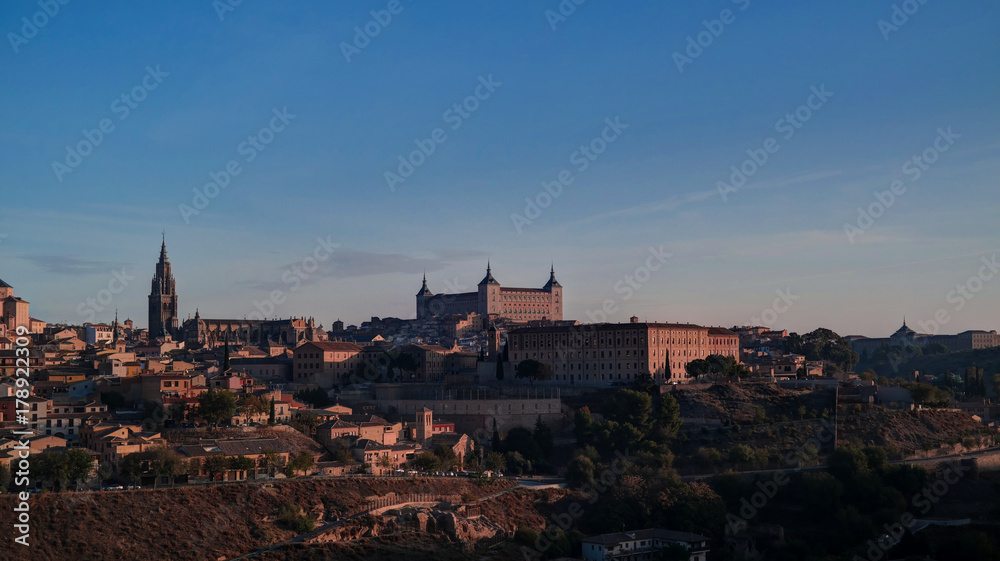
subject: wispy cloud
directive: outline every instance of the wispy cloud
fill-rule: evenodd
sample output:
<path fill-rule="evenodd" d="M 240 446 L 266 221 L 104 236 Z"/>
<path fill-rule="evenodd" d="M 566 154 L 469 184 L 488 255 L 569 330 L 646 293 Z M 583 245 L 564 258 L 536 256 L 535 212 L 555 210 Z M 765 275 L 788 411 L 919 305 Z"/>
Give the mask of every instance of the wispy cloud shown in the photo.
<path fill-rule="evenodd" d="M 125 264 L 105 261 L 89 260 L 63 255 L 21 255 L 20 257 L 34 264 L 46 273 L 72 275 L 107 274 L 109 270 L 121 267 Z"/>
<path fill-rule="evenodd" d="M 713 188 L 709 190 L 691 192 L 684 194 L 676 195 L 663 199 L 595 215 L 564 224 L 563 228 L 582 226 L 615 219 L 629 217 L 628 218 L 673 211 L 687 205 L 698 203 L 715 198 L 719 198 L 718 190 Z M 808 183 L 840 175 L 844 172 L 837 170 L 828 170 L 803 174 L 776 181 L 763 181 L 749 184 L 739 190 L 752 190 L 781 188 Z"/>
<path fill-rule="evenodd" d="M 338 249 L 320 263 L 314 272 L 298 275 L 299 283 L 303 286 L 311 285 L 325 279 L 339 279 L 365 277 L 388 274 L 419 274 L 425 271 L 429 272 L 440 271 L 456 263 L 474 260 L 485 260 L 489 254 L 485 251 L 465 249 L 453 250 L 442 250 L 436 253 L 434 257 L 417 257 L 396 253 L 380 253 Z M 277 278 L 237 281 L 237 285 L 254 289 L 267 290 L 289 286 L 282 278 L 286 272 L 293 271 L 288 275 L 295 275 L 294 271 L 302 269 L 302 262 L 293 262 L 279 268 Z"/>

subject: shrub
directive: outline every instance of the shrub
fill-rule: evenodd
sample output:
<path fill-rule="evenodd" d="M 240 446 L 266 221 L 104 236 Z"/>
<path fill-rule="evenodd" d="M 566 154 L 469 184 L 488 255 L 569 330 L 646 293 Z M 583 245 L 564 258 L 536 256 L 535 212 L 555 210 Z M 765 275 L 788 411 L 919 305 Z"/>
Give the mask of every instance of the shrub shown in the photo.
<path fill-rule="evenodd" d="M 518 543 L 525 546 L 534 546 L 539 538 L 539 532 L 532 528 L 522 527 L 518 527 L 514 536 L 514 540 Z"/>

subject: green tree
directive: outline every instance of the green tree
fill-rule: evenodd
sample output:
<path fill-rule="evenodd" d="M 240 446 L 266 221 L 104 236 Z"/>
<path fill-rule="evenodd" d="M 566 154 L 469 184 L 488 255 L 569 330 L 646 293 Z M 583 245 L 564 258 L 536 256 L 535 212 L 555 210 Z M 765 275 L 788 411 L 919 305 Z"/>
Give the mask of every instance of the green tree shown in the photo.
<path fill-rule="evenodd" d="M 434 448 L 433 452 L 440 460 L 442 468 L 449 471 L 458 465 L 458 457 L 451 447 L 443 444 L 439 444 Z"/>
<path fill-rule="evenodd" d="M 485 470 L 496 472 L 503 472 L 506 468 L 503 455 L 498 452 L 488 452 L 484 457 L 482 465 Z"/>
<path fill-rule="evenodd" d="M 269 426 L 274 426 L 276 423 L 276 416 L 275 405 L 274 400 L 270 400 L 270 405 L 269 418 L 268 422 Z"/>
<path fill-rule="evenodd" d="M 307 403 L 316 408 L 322 408 L 330 405 L 330 398 L 326 391 L 318 388 L 312 388 L 314 389 L 300 390 L 294 394 L 294 398 L 299 401 Z"/>
<path fill-rule="evenodd" d="M 62 453 L 61 461 L 65 462 L 65 473 L 66 479 L 74 484 L 77 489 L 79 488 L 79 483 L 84 482 L 89 478 L 94 468 L 95 461 L 92 455 L 87 451 L 80 448 L 71 448 Z"/>
<path fill-rule="evenodd" d="M 8 488 L 11 481 L 11 471 L 5 464 L 0 464 L 0 487 Z"/>
<path fill-rule="evenodd" d="M 314 461 L 313 455 L 307 451 L 304 450 L 293 456 L 289 464 L 289 465 L 294 472 L 302 471 L 305 475 L 311 467 L 312 468 Z"/>
<path fill-rule="evenodd" d="M 221 455 L 214 455 L 212 456 L 208 456 L 203 462 L 203 468 L 206 472 L 211 480 L 214 481 L 227 472 L 229 465 L 227 458 Z"/>
<path fill-rule="evenodd" d="M 656 408 L 654 413 L 655 423 L 658 428 L 667 435 L 676 435 L 681 427 L 682 421 L 680 415 L 680 407 L 673 395 L 666 393 L 659 396 L 656 401 Z"/>
<path fill-rule="evenodd" d="M 119 462 L 118 467 L 119 476 L 126 480 L 130 484 L 138 484 L 145 469 L 143 465 L 144 459 L 138 452 L 124 456 Z"/>
<path fill-rule="evenodd" d="M 319 417 L 312 413 L 306 413 L 297 415 L 293 424 L 304 434 L 311 436 L 315 428 L 319 423 Z"/>
<path fill-rule="evenodd" d="M 168 478 L 173 486 L 176 477 L 186 472 L 187 468 L 185 461 L 182 457 L 172 450 L 165 446 L 153 449 L 150 453 L 151 471 L 156 475 L 158 480 L 162 477 Z"/>
<path fill-rule="evenodd" d="M 683 545 L 675 543 L 660 551 L 657 561 L 689 561 L 691 557 L 691 551 Z"/>
<path fill-rule="evenodd" d="M 235 396 L 231 391 L 223 389 L 209 390 L 201 395 L 199 399 L 198 413 L 205 421 L 214 426 L 219 424 L 232 418 L 236 411 L 236 400 Z"/>
<path fill-rule="evenodd" d="M 742 444 L 737 444 L 730 449 L 729 460 L 738 467 L 741 471 L 743 467 L 752 462 L 754 458 L 754 451 L 749 446 Z"/>
<path fill-rule="evenodd" d="M 829 458 L 827 471 L 843 483 L 851 482 L 870 473 L 868 456 L 860 449 L 851 445 L 836 448 Z"/>
<path fill-rule="evenodd" d="M 392 459 L 387 455 L 383 455 L 378 458 L 377 465 L 384 470 L 387 470 L 393 466 Z"/>
<path fill-rule="evenodd" d="M 923 354 L 928 355 L 933 355 L 946 354 L 950 352 L 947 346 L 940 343 L 931 343 L 924 349 Z"/>
<path fill-rule="evenodd" d="M 237 411 L 248 420 L 266 413 L 270 410 L 270 399 L 251 394 L 239 399 L 237 403 Z"/>
<path fill-rule="evenodd" d="M 504 370 L 504 357 L 502 353 L 497 356 L 496 367 L 496 379 L 501 382 L 504 378 L 505 373 Z"/>
<path fill-rule="evenodd" d="M 106 463 L 100 463 L 97 468 L 96 472 L 95 472 L 99 489 L 100 488 L 103 488 L 105 482 L 110 479 L 113 473 L 112 469 L 110 465 Z"/>
<path fill-rule="evenodd" d="M 262 450 L 264 455 L 263 462 L 263 467 L 267 470 L 269 475 L 273 476 L 277 470 L 281 468 L 281 455 L 274 447 L 267 447 Z"/>
<path fill-rule="evenodd" d="M 509 451 L 518 452 L 528 460 L 535 461 L 542 459 L 542 450 L 531 431 L 522 427 L 515 427 L 508 432 L 504 440 L 504 450 Z"/>
<path fill-rule="evenodd" d="M 188 460 L 187 465 L 187 473 L 191 478 L 195 478 L 199 477 L 202 469 L 203 464 L 201 459 L 196 457 Z"/>
<path fill-rule="evenodd" d="M 697 450 L 695 454 L 695 461 L 704 467 L 714 467 L 718 465 L 722 462 L 722 454 L 718 449 L 709 447 L 702 447 Z"/>
<path fill-rule="evenodd" d="M 592 443 L 594 438 L 594 423 L 589 408 L 585 406 L 576 410 L 574 414 L 574 435 L 579 446 L 584 446 Z"/>
<path fill-rule="evenodd" d="M 709 375 L 712 371 L 712 366 L 706 359 L 694 359 L 688 363 L 685 367 L 686 372 L 689 377 L 697 379 L 703 376 Z"/>
<path fill-rule="evenodd" d="M 649 394 L 643 393 L 628 389 L 623 389 L 614 393 L 604 404 L 603 409 L 607 418 L 623 424 L 627 423 L 637 428 L 640 432 L 645 433 L 651 428 L 652 401 Z"/>
<path fill-rule="evenodd" d="M 538 415 L 536 421 L 533 432 L 533 437 L 538 445 L 541 453 L 541 459 L 548 459 L 551 455 L 554 443 L 554 439 L 552 431 L 549 426 L 542 422 L 540 415 Z"/>
<path fill-rule="evenodd" d="M 529 379 L 532 383 L 536 380 L 548 380 L 552 378 L 553 374 L 552 368 L 548 364 L 530 359 L 519 362 L 515 370 L 515 377 L 521 379 Z"/>
<path fill-rule="evenodd" d="M 67 464 L 61 452 L 46 452 L 40 454 L 32 455 L 30 459 L 30 470 L 35 480 L 41 483 L 49 483 L 54 489 L 59 490 L 64 489 L 69 479 L 67 469 Z"/>
<path fill-rule="evenodd" d="M 637 375 L 632 385 L 632 389 L 638 392 L 648 394 L 654 398 L 659 395 L 659 387 L 648 372 L 644 372 L 638 375 Z"/>
<path fill-rule="evenodd" d="M 531 462 L 524 457 L 520 452 L 510 451 L 504 454 L 504 460 L 508 470 L 514 475 L 519 476 L 532 470 Z"/>
<path fill-rule="evenodd" d="M 594 462 L 589 458 L 582 455 L 578 455 L 567 464 L 565 477 L 568 484 L 572 487 L 580 487 L 592 483 L 594 480 L 596 469 Z"/>
<path fill-rule="evenodd" d="M 852 350 L 850 343 L 845 339 L 829 329 L 820 328 L 801 336 L 796 333 L 791 333 L 786 340 L 785 345 L 789 353 L 805 355 L 807 360 L 814 361 L 823 360 L 835 364 L 844 371 L 851 371 L 858 362 L 860 358 L 858 354 Z"/>
<path fill-rule="evenodd" d="M 251 477 L 255 475 L 255 464 L 253 460 L 242 455 L 234 457 L 229 457 L 227 460 L 229 470 L 243 471 L 247 472 L 248 477 Z"/>
<path fill-rule="evenodd" d="M 431 452 L 426 452 L 417 456 L 410 461 L 410 465 L 415 469 L 426 472 L 440 471 L 442 466 L 440 457 Z"/>

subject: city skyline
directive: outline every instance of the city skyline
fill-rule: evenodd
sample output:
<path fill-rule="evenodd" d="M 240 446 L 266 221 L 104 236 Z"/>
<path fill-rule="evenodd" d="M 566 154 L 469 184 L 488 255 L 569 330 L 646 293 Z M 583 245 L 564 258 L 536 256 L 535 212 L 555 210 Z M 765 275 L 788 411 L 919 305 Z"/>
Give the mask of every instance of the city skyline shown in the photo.
<path fill-rule="evenodd" d="M 26 37 L 4 55 L 20 85 L 7 93 L 0 179 L 16 195 L 0 214 L 2 273 L 42 320 L 81 323 L 79 307 L 125 271 L 135 277 L 93 321 L 111 321 L 115 307 L 141 325 L 161 229 L 166 229 L 179 296 L 179 316 L 243 317 L 283 284 L 281 276 L 325 242 L 337 249 L 273 314 L 357 323 L 375 316 L 413 317 L 412 299 L 425 269 L 434 292 L 472 290 L 490 260 L 501 284 L 540 287 L 551 263 L 567 289 L 565 318 L 585 321 L 609 299 L 618 309 L 608 320 L 640 319 L 731 326 L 774 315 L 774 326 L 800 332 L 826 326 L 844 335 L 888 336 L 906 315 L 914 328 L 945 310 L 941 333 L 998 328 L 990 310 L 999 288 L 979 275 L 984 259 L 995 263 L 998 159 L 996 46 L 988 24 L 1000 7 L 925 3 L 901 23 L 890 3 L 861 6 L 760 5 L 743 0 L 680 6 L 639 2 L 627 13 L 590 1 L 557 18 L 558 5 L 422 6 L 404 2 L 388 23 L 371 22 L 388 4 L 286 8 L 245 4 L 218 13 L 211 3 L 181 2 L 168 15 L 148 6 L 102 7 L 76 12 L 70 3 L 29 38 L 20 29 L 36 5 L 3 7 L 3 30 Z M 650 248 L 672 256 L 631 294 L 617 287 L 646 263 Z M 785 312 L 774 309 L 779 292 L 797 297 Z M 78 162 L 66 149 L 96 143 Z M 203 195 L 209 181 L 225 184 L 214 198 Z M 379 34 L 358 38 L 367 24 Z"/>

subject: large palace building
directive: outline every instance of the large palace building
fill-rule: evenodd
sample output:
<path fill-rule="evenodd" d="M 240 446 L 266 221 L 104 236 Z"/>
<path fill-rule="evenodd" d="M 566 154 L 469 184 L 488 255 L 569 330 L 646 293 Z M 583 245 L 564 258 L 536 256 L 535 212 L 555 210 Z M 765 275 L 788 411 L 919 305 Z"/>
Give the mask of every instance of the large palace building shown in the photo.
<path fill-rule="evenodd" d="M 631 323 L 615 324 L 610 323 L 516 328 L 507 334 L 509 359 L 515 366 L 524 360 L 532 359 L 549 365 L 553 372 L 552 382 L 560 384 L 601 385 L 620 382 L 628 383 L 641 374 L 649 374 L 659 383 L 682 382 L 687 380 L 686 366 L 689 362 L 715 354 L 739 359 L 739 339 L 737 334 L 727 329 L 686 324 L 666 323 L 639 323 L 637 318 L 633 318 Z"/>
<path fill-rule="evenodd" d="M 452 294 L 434 294 L 429 290 L 425 274 L 422 287 L 416 296 L 417 319 L 424 319 L 438 315 L 477 313 L 484 317 L 491 316 L 522 322 L 533 320 L 544 320 L 561 321 L 563 317 L 562 287 L 554 276 L 554 268 L 550 269 L 549 281 L 541 288 L 521 288 L 503 287 L 493 276 L 488 263 L 486 275 L 480 283 L 476 292 Z"/>

